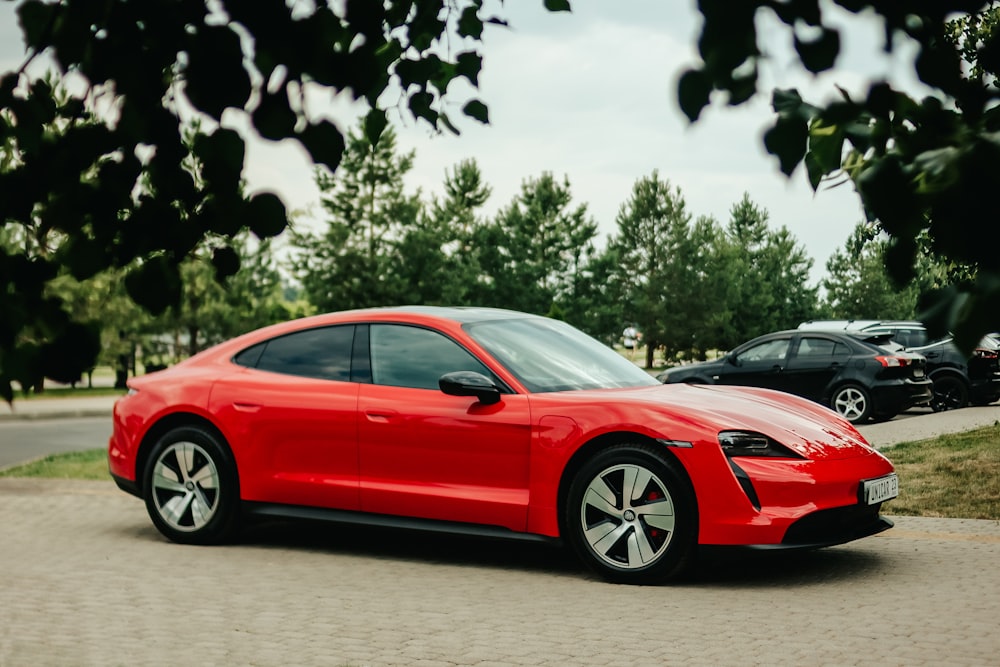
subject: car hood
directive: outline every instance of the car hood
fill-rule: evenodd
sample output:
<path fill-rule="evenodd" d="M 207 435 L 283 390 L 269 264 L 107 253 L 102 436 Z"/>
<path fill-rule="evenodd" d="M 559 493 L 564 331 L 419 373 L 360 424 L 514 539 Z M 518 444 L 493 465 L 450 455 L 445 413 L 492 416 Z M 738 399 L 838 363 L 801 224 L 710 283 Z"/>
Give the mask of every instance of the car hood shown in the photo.
<path fill-rule="evenodd" d="M 598 400 L 613 402 L 626 400 L 640 404 L 664 418 L 666 426 L 671 422 L 699 423 L 709 429 L 754 431 L 767 435 L 799 454 L 811 460 L 828 460 L 849 458 L 871 454 L 873 449 L 854 426 L 834 412 L 814 402 L 786 393 L 757 388 L 709 385 L 667 384 L 626 390 L 601 390 L 587 393 L 607 394 Z"/>

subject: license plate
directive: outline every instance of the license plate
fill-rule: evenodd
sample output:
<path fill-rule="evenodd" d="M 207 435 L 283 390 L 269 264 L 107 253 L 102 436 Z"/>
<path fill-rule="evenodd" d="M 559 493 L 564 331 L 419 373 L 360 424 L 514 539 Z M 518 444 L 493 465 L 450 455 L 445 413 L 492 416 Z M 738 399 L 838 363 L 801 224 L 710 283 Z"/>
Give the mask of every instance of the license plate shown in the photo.
<path fill-rule="evenodd" d="M 871 505 L 889 500 L 898 496 L 898 478 L 896 474 L 891 474 L 883 477 L 871 480 L 866 480 L 862 482 L 862 500 L 864 504 Z"/>

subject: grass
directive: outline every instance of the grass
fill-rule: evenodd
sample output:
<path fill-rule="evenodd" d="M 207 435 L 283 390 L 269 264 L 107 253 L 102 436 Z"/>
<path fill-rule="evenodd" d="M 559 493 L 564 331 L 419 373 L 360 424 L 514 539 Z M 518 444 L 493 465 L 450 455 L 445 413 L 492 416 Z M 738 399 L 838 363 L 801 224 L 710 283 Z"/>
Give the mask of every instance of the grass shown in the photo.
<path fill-rule="evenodd" d="M 893 446 L 884 452 L 894 464 L 900 479 L 900 496 L 885 505 L 883 511 L 888 514 L 914 516 L 1000 520 L 1000 423 L 976 430 Z M 57 455 L 0 472 L 0 477 L 33 477 L 100 480 L 109 480 L 105 448 Z"/>
<path fill-rule="evenodd" d="M 53 455 L 15 467 L 0 471 L 0 477 L 26 477 L 89 480 L 106 480 L 110 479 L 108 471 L 107 450 L 103 448 Z"/>
<path fill-rule="evenodd" d="M 903 443 L 889 448 L 884 452 L 894 464 L 900 479 L 900 496 L 884 505 L 884 513 L 917 516 L 1000 520 L 1000 423 L 968 432 L 946 435 L 923 441 Z"/>

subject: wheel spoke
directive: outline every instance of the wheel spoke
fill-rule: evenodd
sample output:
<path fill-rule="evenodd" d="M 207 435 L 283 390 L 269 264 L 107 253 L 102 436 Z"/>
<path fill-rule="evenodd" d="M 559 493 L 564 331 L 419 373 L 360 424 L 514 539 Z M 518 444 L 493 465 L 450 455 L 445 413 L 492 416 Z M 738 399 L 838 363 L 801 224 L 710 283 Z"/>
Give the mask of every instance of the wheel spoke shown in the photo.
<path fill-rule="evenodd" d="M 669 500 L 664 499 L 655 502 L 640 506 L 635 508 L 636 513 L 650 526 L 667 530 L 673 530 L 675 518 L 672 505 Z"/>
<path fill-rule="evenodd" d="M 202 488 L 214 489 L 218 488 L 218 478 L 216 468 L 210 463 L 207 464 L 190 476 L 190 480 Z"/>
<path fill-rule="evenodd" d="M 165 503 L 160 508 L 160 512 L 166 520 L 175 526 L 181 526 L 180 522 L 190 504 L 194 497 L 194 493 L 184 493 L 186 494 L 173 496 Z"/>
<path fill-rule="evenodd" d="M 633 530 L 627 539 L 629 567 L 637 567 L 645 564 L 653 560 L 656 554 L 646 535 L 640 530 Z"/>
<path fill-rule="evenodd" d="M 626 469 L 625 479 L 624 498 L 628 507 L 632 506 L 634 502 L 640 498 L 649 484 L 652 474 L 649 470 L 637 466 L 633 466 Z"/>
<path fill-rule="evenodd" d="M 615 525 L 608 523 L 603 523 L 585 532 L 586 538 L 593 548 L 600 554 L 605 555 L 610 551 L 626 532 L 631 529 L 631 525 L 626 523 Z"/>
<path fill-rule="evenodd" d="M 622 510 L 616 507 L 613 502 L 609 502 L 606 497 L 593 488 L 593 484 L 588 489 L 584 501 L 586 504 L 612 517 L 619 519 L 621 518 Z M 600 483 L 607 488 L 602 481 Z"/>
<path fill-rule="evenodd" d="M 156 467 L 153 479 L 153 488 L 182 493 L 186 491 L 184 484 L 177 480 L 174 471 L 161 464 Z"/>

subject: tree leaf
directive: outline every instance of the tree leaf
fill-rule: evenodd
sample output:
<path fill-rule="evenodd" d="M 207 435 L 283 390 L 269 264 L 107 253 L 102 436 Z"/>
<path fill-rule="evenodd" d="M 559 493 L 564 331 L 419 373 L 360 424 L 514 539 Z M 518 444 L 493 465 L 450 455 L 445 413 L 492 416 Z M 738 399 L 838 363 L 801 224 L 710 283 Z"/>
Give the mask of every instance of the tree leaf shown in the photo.
<path fill-rule="evenodd" d="M 712 86 L 709 78 L 703 70 L 690 69 L 681 76 L 678 85 L 678 98 L 681 109 L 691 122 L 696 122 L 701 112 L 709 103 Z"/>
<path fill-rule="evenodd" d="M 820 36 L 813 40 L 801 40 L 795 35 L 794 44 L 803 65 L 807 70 L 815 74 L 832 68 L 839 54 L 840 46 L 839 32 L 833 29 L 823 27 Z"/>
<path fill-rule="evenodd" d="M 286 207 L 281 199 L 275 194 L 267 192 L 263 192 L 254 195 L 247 204 L 246 211 L 246 224 L 255 235 L 261 239 L 276 236 L 282 232 L 288 225 Z"/>
<path fill-rule="evenodd" d="M 489 121 L 488 108 L 481 100 L 473 99 L 466 104 L 463 108 L 463 112 L 468 116 L 473 118 L 484 124 L 488 125 Z"/>
<path fill-rule="evenodd" d="M 181 293 L 181 281 L 177 265 L 161 255 L 149 258 L 126 275 L 124 282 L 127 293 L 138 304 L 154 315 L 162 314 L 167 308 L 179 305 Z"/>
<path fill-rule="evenodd" d="M 547 10 L 551 12 L 571 11 L 571 7 L 568 0 L 545 0 L 544 5 Z"/>
<path fill-rule="evenodd" d="M 307 126 L 299 136 L 299 140 L 309 153 L 315 163 L 326 165 L 331 171 L 335 171 L 339 165 L 345 149 L 345 142 L 343 136 L 337 127 L 328 121 L 324 120 Z"/>
<path fill-rule="evenodd" d="M 376 146 L 384 131 L 388 123 L 385 111 L 378 108 L 372 108 L 366 116 L 364 124 L 365 135 L 371 145 Z"/>
<path fill-rule="evenodd" d="M 764 144 L 769 153 L 778 157 L 781 171 L 788 176 L 792 174 L 795 168 L 803 158 L 807 149 L 808 133 L 807 124 L 803 121 L 782 116 L 778 118 L 774 126 L 764 134 Z"/>

